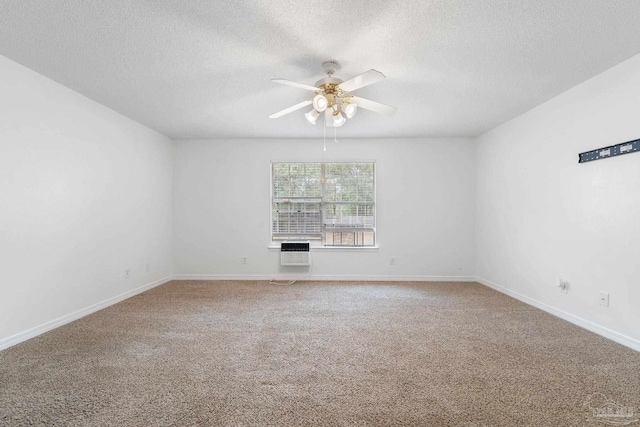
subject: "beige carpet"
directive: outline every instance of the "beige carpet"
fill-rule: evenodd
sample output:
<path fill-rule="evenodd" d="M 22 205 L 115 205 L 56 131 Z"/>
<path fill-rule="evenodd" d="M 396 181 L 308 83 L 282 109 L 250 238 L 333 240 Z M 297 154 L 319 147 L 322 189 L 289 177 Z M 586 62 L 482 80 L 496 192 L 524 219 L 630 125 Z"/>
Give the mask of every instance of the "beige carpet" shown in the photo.
<path fill-rule="evenodd" d="M 598 426 L 593 410 L 605 406 L 608 400 L 640 412 L 640 354 L 475 283 L 350 283 L 302 282 L 287 287 L 258 282 L 196 282 L 176 281 L 157 288 L 31 340 L 0 352 L 0 425 L 131 426 Z"/>

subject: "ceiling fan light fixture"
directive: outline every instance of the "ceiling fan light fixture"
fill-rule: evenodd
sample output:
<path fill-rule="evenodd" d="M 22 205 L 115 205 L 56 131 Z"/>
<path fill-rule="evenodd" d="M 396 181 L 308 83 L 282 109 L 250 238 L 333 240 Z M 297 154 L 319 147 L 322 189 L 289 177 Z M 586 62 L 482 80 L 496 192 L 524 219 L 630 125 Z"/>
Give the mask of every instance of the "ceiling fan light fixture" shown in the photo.
<path fill-rule="evenodd" d="M 333 114 L 333 123 L 335 127 L 339 127 L 345 124 L 346 123 L 346 119 L 345 118 L 340 112 L 337 112 Z"/>
<path fill-rule="evenodd" d="M 319 94 L 314 97 L 313 102 L 313 106 L 316 111 L 321 112 L 325 110 L 328 106 L 328 102 L 327 98 L 323 95 Z"/>
<path fill-rule="evenodd" d="M 312 124 L 315 124 L 320 114 L 315 108 L 310 111 L 306 113 L 305 114 L 306 119 Z"/>
<path fill-rule="evenodd" d="M 344 112 L 347 118 L 350 119 L 356 114 L 357 108 L 357 104 L 351 103 L 350 103 L 345 106 L 342 109 Z"/>

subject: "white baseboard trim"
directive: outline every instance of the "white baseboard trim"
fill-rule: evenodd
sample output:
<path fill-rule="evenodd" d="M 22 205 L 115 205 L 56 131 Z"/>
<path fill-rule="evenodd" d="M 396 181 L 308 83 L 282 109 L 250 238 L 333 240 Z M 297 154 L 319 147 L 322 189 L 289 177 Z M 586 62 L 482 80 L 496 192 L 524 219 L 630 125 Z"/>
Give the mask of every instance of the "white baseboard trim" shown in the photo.
<path fill-rule="evenodd" d="M 224 275 L 199 274 L 179 274 L 173 276 L 173 280 L 214 281 L 233 280 L 243 281 L 282 280 L 317 281 L 414 281 L 418 282 L 422 281 L 431 282 L 473 282 L 477 279 L 472 276 L 382 276 L 378 275 L 374 276 L 348 276 L 311 275 L 279 274 L 267 276 L 265 275 Z"/>
<path fill-rule="evenodd" d="M 76 320 L 136 295 L 153 288 L 166 283 L 172 280 L 172 276 L 168 276 L 158 280 L 129 291 L 69 314 L 47 322 L 41 325 L 31 328 L 27 330 L 0 340 L 0 351 L 35 337 L 56 328 Z"/>
<path fill-rule="evenodd" d="M 512 297 L 522 302 L 540 309 L 546 312 L 590 331 L 623 345 L 636 351 L 640 351 L 640 341 L 617 332 L 575 315 L 569 313 L 521 294 L 498 285 L 492 282 L 476 276 L 475 281 L 499 292 Z"/>

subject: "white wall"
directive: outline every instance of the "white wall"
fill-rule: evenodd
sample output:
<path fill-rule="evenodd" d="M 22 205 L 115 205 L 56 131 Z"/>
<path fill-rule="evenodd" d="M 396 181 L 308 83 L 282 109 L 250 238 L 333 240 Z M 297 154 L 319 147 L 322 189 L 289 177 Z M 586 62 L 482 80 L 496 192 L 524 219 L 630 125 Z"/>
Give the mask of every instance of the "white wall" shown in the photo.
<path fill-rule="evenodd" d="M 640 138 L 640 56 L 636 56 L 523 115 L 490 131 L 477 140 L 477 274 L 486 283 L 500 287 L 514 295 L 640 350 L 640 154 L 633 154 L 582 164 L 577 163 L 578 153 Z M 567 296 L 554 287 L 559 277 L 571 282 Z M 610 308 L 598 304 L 600 290 L 610 292 Z"/>
<path fill-rule="evenodd" d="M 169 139 L 0 55 L 0 206 L 0 349 L 41 332 L 89 310 L 92 306 L 160 280 L 171 275 L 172 225 L 171 201 L 172 145 Z M 130 279 L 124 279 L 124 268 L 132 270 Z M 151 272 L 144 271 L 148 261 Z"/>
<path fill-rule="evenodd" d="M 328 152 L 323 152 L 321 140 L 196 140 L 174 142 L 174 274 L 181 278 L 192 275 L 203 277 L 270 277 L 311 275 L 315 278 L 379 278 L 384 277 L 407 278 L 470 277 L 474 276 L 475 190 L 474 145 L 471 139 L 363 139 L 328 142 Z M 317 161 L 322 160 L 373 160 L 377 161 L 377 241 L 380 250 L 317 250 L 312 252 L 313 265 L 311 271 L 299 268 L 280 269 L 278 250 L 268 250 L 270 239 L 270 161 Z M 241 257 L 247 257 L 248 265 L 241 265 Z M 390 257 L 396 257 L 396 265 L 390 265 Z"/>

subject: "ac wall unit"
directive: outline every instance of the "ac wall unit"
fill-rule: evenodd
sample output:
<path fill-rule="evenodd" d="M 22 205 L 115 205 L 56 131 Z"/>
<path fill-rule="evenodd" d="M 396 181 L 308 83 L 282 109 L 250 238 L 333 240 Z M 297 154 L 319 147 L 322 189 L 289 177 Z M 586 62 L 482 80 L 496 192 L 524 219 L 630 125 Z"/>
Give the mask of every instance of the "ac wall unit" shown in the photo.
<path fill-rule="evenodd" d="M 281 266 L 311 266 L 310 249 L 310 242 L 294 242 L 290 241 L 281 243 L 281 255 L 280 260 Z"/>

